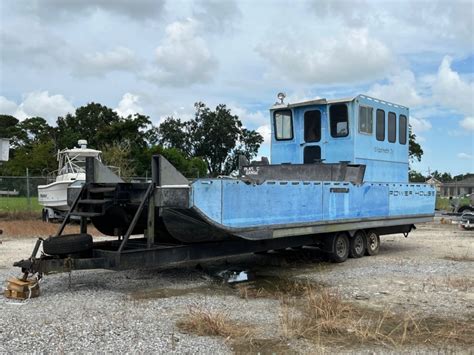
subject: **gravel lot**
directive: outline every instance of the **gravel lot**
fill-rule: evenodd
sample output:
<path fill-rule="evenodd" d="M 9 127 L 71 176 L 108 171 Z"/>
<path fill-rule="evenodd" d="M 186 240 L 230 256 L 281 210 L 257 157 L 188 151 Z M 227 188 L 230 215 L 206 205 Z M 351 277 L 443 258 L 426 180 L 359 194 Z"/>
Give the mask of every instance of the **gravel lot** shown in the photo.
<path fill-rule="evenodd" d="M 432 316 L 474 322 L 474 231 L 462 231 L 455 225 L 430 224 L 422 225 L 406 239 L 401 235 L 384 236 L 379 256 L 350 259 L 341 265 L 322 262 L 318 254 L 292 251 L 273 255 L 257 255 L 229 258 L 200 264 L 198 269 L 195 264 L 149 270 L 135 270 L 120 272 L 102 271 L 77 271 L 72 273 L 70 289 L 68 274 L 47 275 L 41 284 L 41 297 L 24 302 L 16 302 L 0 297 L 0 353 L 35 352 L 144 352 L 173 353 L 220 353 L 245 352 L 249 349 L 221 337 L 207 337 L 181 333 L 175 323 L 190 312 L 190 307 L 221 311 L 237 322 L 255 327 L 258 334 L 253 351 L 284 353 L 296 352 L 307 353 L 324 351 L 369 352 L 407 352 L 456 351 L 468 353 L 474 351 L 474 339 L 466 345 L 447 349 L 431 348 L 427 345 L 397 349 L 369 346 L 321 348 L 301 339 L 282 340 L 280 325 L 280 301 L 271 298 L 241 299 L 236 289 L 224 284 L 212 276 L 215 271 L 237 266 L 256 271 L 258 280 L 279 276 L 288 279 L 305 279 L 339 291 L 343 298 L 368 309 L 390 309 L 396 312 L 411 312 L 420 317 Z M 35 242 L 35 238 L 16 238 L 4 234 L 0 239 L 0 280 L 5 280 L 11 276 L 19 276 L 18 270 L 11 266 L 14 261 L 29 256 Z"/>

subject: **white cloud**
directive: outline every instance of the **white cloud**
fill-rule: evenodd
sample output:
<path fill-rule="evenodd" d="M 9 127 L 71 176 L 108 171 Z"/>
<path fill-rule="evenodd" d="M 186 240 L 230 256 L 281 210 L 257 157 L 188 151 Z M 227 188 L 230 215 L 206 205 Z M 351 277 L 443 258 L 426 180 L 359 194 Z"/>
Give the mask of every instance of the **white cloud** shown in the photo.
<path fill-rule="evenodd" d="M 350 2 L 346 0 L 318 0 L 316 1 L 309 2 L 309 8 L 319 17 L 327 17 L 329 16 L 334 19 L 339 19 L 344 23 L 351 26 L 358 27 L 365 24 L 369 16 L 367 9 L 369 5 L 366 0 L 351 0 Z"/>
<path fill-rule="evenodd" d="M 19 64 L 27 65 L 29 68 L 33 65 L 44 67 L 55 63 L 67 62 L 70 57 L 70 49 L 67 42 L 44 27 L 33 21 L 26 24 L 17 23 L 13 25 L 3 26 L 0 32 L 1 47 L 0 56 L 3 68 L 6 63 L 14 65 Z"/>
<path fill-rule="evenodd" d="M 370 37 L 366 29 L 359 30 L 343 31 L 336 36 L 329 38 L 322 36 L 313 36 L 309 38 L 299 37 L 283 39 L 279 38 L 260 45 L 256 48 L 261 56 L 271 64 L 274 70 L 274 74 L 281 78 L 286 77 L 295 81 L 316 84 L 348 83 L 358 81 L 367 81 L 383 77 L 394 65 L 394 56 L 388 47 L 376 39 Z"/>
<path fill-rule="evenodd" d="M 119 103 L 117 108 L 113 110 L 118 114 L 123 117 L 128 117 L 129 115 L 133 115 L 137 113 L 141 114 L 142 112 L 143 114 L 143 109 L 140 105 L 139 103 L 140 99 L 138 95 L 136 95 L 129 93 L 125 93 Z"/>
<path fill-rule="evenodd" d="M 474 117 L 470 116 L 466 117 L 464 119 L 460 121 L 460 126 L 465 129 L 467 130 L 474 131 Z"/>
<path fill-rule="evenodd" d="M 18 106 L 17 105 L 15 102 L 9 100 L 3 96 L 0 96 L 0 114 L 10 115 L 14 115 L 16 112 Z"/>
<path fill-rule="evenodd" d="M 242 122 L 244 126 L 253 129 L 253 127 L 259 127 L 263 125 L 268 122 L 269 118 L 264 112 L 259 110 L 251 112 L 246 109 L 233 104 L 229 105 L 232 113 L 233 114 L 237 115 Z"/>
<path fill-rule="evenodd" d="M 102 11 L 125 16 L 137 20 L 155 18 L 160 15 L 163 9 L 164 0 L 136 0 L 132 1 L 126 0 L 32 0 L 28 1 L 20 2 L 24 9 L 39 16 L 47 20 L 53 18 L 55 19 L 70 20 L 71 18 L 86 15 L 90 15 L 98 11 Z"/>
<path fill-rule="evenodd" d="M 423 118 L 418 118 L 411 116 L 410 117 L 409 121 L 415 134 L 416 134 L 430 130 L 432 127 L 431 123 L 427 120 Z"/>
<path fill-rule="evenodd" d="M 194 17 L 203 24 L 207 31 L 221 33 L 234 30 L 235 22 L 243 16 L 235 0 L 228 0 L 224 1 L 220 0 L 200 0 L 195 3 L 196 5 L 193 12 Z"/>
<path fill-rule="evenodd" d="M 468 153 L 460 152 L 462 153 L 458 153 L 457 156 L 460 159 L 466 160 L 470 160 L 472 159 L 472 155 L 470 154 L 466 154 Z"/>
<path fill-rule="evenodd" d="M 3 97 L 0 97 L 0 109 L 2 112 L 7 113 L 21 120 L 26 118 L 38 116 L 46 119 L 50 124 L 54 124 L 57 118 L 57 117 L 66 115 L 68 113 L 74 113 L 75 109 L 73 105 L 62 95 L 49 95 L 48 91 L 34 91 L 36 92 L 31 92 L 23 96 L 23 100 L 18 106 L 15 102 L 10 101 Z"/>
<path fill-rule="evenodd" d="M 138 66 L 138 60 L 134 52 L 128 48 L 119 46 L 108 51 L 84 54 L 77 64 L 76 73 L 80 75 L 101 77 L 108 72 L 115 71 L 134 71 Z"/>
<path fill-rule="evenodd" d="M 381 38 L 390 41 L 391 46 L 404 53 L 430 52 L 447 53 L 447 48 L 454 49 L 466 53 L 472 46 L 472 34 L 474 29 L 473 20 L 473 8 L 472 1 L 466 0 L 456 0 L 448 2 L 444 0 L 414 1 L 347 0 L 314 0 L 309 2 L 309 8 L 316 15 L 318 20 L 335 23 L 338 27 L 359 28 L 368 28 L 371 33 L 376 33 Z"/>
<path fill-rule="evenodd" d="M 199 83 L 205 83 L 210 81 L 217 66 L 217 62 L 210 51 L 206 42 L 198 33 L 198 23 L 190 18 L 184 21 L 177 21 L 171 24 L 166 27 L 166 37 L 161 45 L 156 48 L 155 68 L 144 75 L 146 79 L 165 85 L 176 86 L 184 86 Z"/>
<path fill-rule="evenodd" d="M 389 84 L 375 84 L 368 90 L 368 95 L 385 100 L 400 104 L 409 107 L 414 107 L 422 104 L 423 100 L 416 90 L 416 80 L 412 71 L 404 70 L 398 74 L 389 77 Z"/>
<path fill-rule="evenodd" d="M 256 131 L 261 134 L 264 139 L 264 141 L 261 146 L 259 150 L 261 153 L 262 149 L 264 151 L 270 151 L 271 139 L 271 129 L 269 124 L 267 124 L 257 128 Z"/>
<path fill-rule="evenodd" d="M 452 58 L 448 56 L 445 56 L 442 61 L 437 74 L 432 85 L 433 94 L 433 98 L 438 104 L 446 107 L 450 107 L 457 111 L 470 115 L 474 114 L 474 82 L 469 82 L 461 78 L 457 72 L 452 70 L 451 66 Z"/>

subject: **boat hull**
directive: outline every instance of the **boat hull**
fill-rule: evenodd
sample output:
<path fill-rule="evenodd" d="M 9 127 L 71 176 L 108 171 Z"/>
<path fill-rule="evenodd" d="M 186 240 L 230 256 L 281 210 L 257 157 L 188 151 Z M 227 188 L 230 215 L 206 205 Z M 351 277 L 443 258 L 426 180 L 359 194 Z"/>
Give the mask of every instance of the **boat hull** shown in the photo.
<path fill-rule="evenodd" d="M 47 185 L 38 185 L 38 203 L 43 206 L 47 208 L 51 208 L 62 211 L 67 211 L 69 208 L 67 200 L 67 189 L 71 183 L 75 182 L 75 180 L 71 181 L 57 181 Z"/>
<path fill-rule="evenodd" d="M 402 183 L 364 183 L 359 185 L 347 182 L 303 181 L 267 181 L 259 185 L 248 183 L 238 179 L 200 179 L 187 186 L 182 187 L 158 186 L 155 192 L 155 242 L 197 243 L 242 238 L 252 240 L 258 240 L 303 235 L 374 228 L 383 228 L 410 225 L 431 221 L 434 215 L 435 191 L 430 185 Z M 97 228 L 106 234 L 110 234 L 115 230 L 123 231 L 126 223 L 119 229 L 119 221 L 131 221 L 140 199 L 136 197 L 141 194 L 135 191 L 135 206 L 123 207 L 124 217 L 117 218 L 111 214 L 92 219 Z M 146 228 L 146 210 L 145 208 L 133 234 L 143 233 Z M 110 211 L 118 212 L 116 204 Z M 140 191 L 146 191 L 143 185 Z"/>

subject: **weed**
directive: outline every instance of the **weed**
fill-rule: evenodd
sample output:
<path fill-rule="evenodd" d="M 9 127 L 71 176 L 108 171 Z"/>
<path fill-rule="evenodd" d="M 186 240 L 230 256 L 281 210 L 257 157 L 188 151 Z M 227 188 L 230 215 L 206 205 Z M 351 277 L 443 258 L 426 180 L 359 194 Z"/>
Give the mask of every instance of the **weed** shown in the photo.
<path fill-rule="evenodd" d="M 220 311 L 212 311 L 196 306 L 191 306 L 186 316 L 177 322 L 177 327 L 182 331 L 195 334 L 201 336 L 219 336 L 227 339 L 244 338 L 250 338 L 254 333 L 254 328 L 233 321 L 229 318 L 228 314 Z"/>
<path fill-rule="evenodd" d="M 348 346 L 356 344 L 372 344 L 395 348 L 399 348 L 407 344 L 450 345 L 456 345 L 460 343 L 473 344 L 474 334 L 474 327 L 471 322 L 463 321 L 456 321 L 434 318 L 420 318 L 416 313 L 409 313 L 401 315 L 392 312 L 388 309 L 381 311 L 370 310 L 358 307 L 342 299 L 338 292 L 331 292 L 326 289 L 318 290 L 308 287 L 303 297 L 298 299 L 285 297 L 280 300 L 280 324 L 283 335 L 289 339 L 294 338 L 305 338 L 321 347 L 321 344 Z"/>

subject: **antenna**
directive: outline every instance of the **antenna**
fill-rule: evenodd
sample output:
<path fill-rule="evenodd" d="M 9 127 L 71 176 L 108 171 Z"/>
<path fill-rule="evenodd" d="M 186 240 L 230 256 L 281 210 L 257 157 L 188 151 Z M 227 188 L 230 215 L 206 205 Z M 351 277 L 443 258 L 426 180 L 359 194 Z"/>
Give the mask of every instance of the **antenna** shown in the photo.
<path fill-rule="evenodd" d="M 278 93 L 277 96 L 278 100 L 280 100 L 279 104 L 284 104 L 284 102 L 283 102 L 286 97 L 286 94 L 282 92 Z"/>

